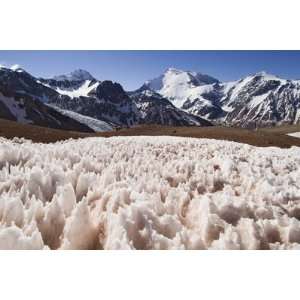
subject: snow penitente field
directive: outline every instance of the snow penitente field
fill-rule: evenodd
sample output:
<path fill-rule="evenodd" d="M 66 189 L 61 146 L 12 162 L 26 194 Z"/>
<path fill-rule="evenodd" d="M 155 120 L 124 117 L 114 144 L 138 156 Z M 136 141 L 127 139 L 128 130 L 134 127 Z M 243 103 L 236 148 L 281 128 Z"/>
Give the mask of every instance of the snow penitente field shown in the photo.
<path fill-rule="evenodd" d="M 294 249 L 300 247 L 300 148 L 281 149 L 273 147 L 261 148 L 238 143 L 204 139 L 169 137 L 140 137 L 87 138 L 49 144 L 33 143 L 27 140 L 0 138 L 0 249 L 7 249 L 279 249 Z"/>

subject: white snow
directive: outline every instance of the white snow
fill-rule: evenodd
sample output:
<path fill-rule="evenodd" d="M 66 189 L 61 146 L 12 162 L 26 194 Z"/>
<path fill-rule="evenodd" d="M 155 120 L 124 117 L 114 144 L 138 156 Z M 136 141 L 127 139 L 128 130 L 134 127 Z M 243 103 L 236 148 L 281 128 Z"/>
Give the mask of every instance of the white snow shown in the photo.
<path fill-rule="evenodd" d="M 243 89 L 247 84 L 253 80 L 253 76 L 249 76 L 239 81 L 234 85 L 230 96 L 227 102 L 227 107 L 229 107 L 232 102 L 235 101 L 238 95 Z"/>
<path fill-rule="evenodd" d="M 146 85 L 152 90 L 154 91 L 158 91 L 162 89 L 163 85 L 163 75 L 160 76 L 151 80 L 146 81 L 145 84 Z"/>
<path fill-rule="evenodd" d="M 2 102 L 8 109 L 11 113 L 16 118 L 18 122 L 25 124 L 29 124 L 33 122 L 32 121 L 27 119 L 27 117 L 25 109 L 22 106 L 21 108 L 22 102 L 22 100 L 18 101 L 17 101 L 12 97 L 8 97 L 4 96 L 0 91 L 0 102 Z"/>
<path fill-rule="evenodd" d="M 80 69 L 78 69 L 73 71 L 68 74 L 64 75 L 54 76 L 53 79 L 59 81 L 66 81 L 64 80 L 73 81 L 79 81 L 88 80 L 92 80 L 94 79 L 92 75 L 88 72 L 84 70 Z"/>
<path fill-rule="evenodd" d="M 150 89 L 169 99 L 176 107 L 181 108 L 185 101 L 189 100 L 187 99 L 193 100 L 197 98 L 204 100 L 201 95 L 204 93 L 207 93 L 213 90 L 213 84 L 205 84 L 201 82 L 201 76 L 206 76 L 199 73 L 193 72 L 184 71 L 173 68 L 169 68 L 164 74 L 156 78 L 145 83 Z"/>
<path fill-rule="evenodd" d="M 161 136 L 157 137 L 135 137 L 91 138 L 47 144 L 34 144 L 29 141 L 0 139 L 0 249 L 6 249 L 280 249 L 296 249 L 300 247 L 300 148 L 294 147 L 290 149 L 262 148 L 237 143 L 213 140 Z"/>
<path fill-rule="evenodd" d="M 45 85 L 52 88 L 58 92 L 60 94 L 69 96 L 70 98 L 74 98 L 82 96 L 84 97 L 88 97 L 88 94 L 95 89 L 96 89 L 99 84 L 99 82 L 95 82 L 94 84 L 91 84 L 91 80 L 87 80 L 83 82 L 83 84 L 76 88 L 64 89 L 57 87 L 55 88 L 50 86 L 46 84 L 43 85 Z"/>
<path fill-rule="evenodd" d="M 253 96 L 251 100 L 248 105 L 248 107 L 252 108 L 256 108 L 254 107 L 258 106 L 263 103 L 265 99 L 269 96 L 271 92 L 270 91 L 266 93 L 258 96 Z"/>
<path fill-rule="evenodd" d="M 87 116 L 71 111 L 63 109 L 61 109 L 53 105 L 48 105 L 50 106 L 62 114 L 71 118 L 81 123 L 86 125 L 90 128 L 96 132 L 112 131 L 113 129 L 112 125 L 104 121 L 103 121 Z"/>
<path fill-rule="evenodd" d="M 297 124 L 300 120 L 300 110 L 299 107 L 296 111 L 295 118 L 294 117 L 294 122 L 292 123 Z"/>
<path fill-rule="evenodd" d="M 286 83 L 287 80 L 285 79 L 283 79 L 275 75 L 268 73 L 266 71 L 262 71 L 257 73 L 253 76 L 262 76 L 265 81 L 273 80 L 280 81 L 283 83 Z"/>
<path fill-rule="evenodd" d="M 296 132 L 287 134 L 288 135 L 294 137 L 300 138 L 300 132 Z"/>
<path fill-rule="evenodd" d="M 8 69 L 9 69 L 16 72 L 21 73 L 25 71 L 21 68 L 21 66 L 17 64 L 15 64 L 11 66 L 10 67 L 2 64 L 0 64 L 0 70 L 1 68 Z"/>
<path fill-rule="evenodd" d="M 20 72 L 24 72 L 23 71 L 20 66 L 21 65 L 15 64 L 11 66 L 10 69 L 14 71 Z"/>

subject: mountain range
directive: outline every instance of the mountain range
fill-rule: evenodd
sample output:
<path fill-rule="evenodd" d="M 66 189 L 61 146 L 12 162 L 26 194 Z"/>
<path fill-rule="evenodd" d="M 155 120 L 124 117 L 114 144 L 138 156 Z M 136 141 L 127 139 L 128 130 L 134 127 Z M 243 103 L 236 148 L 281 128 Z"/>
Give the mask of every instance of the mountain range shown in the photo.
<path fill-rule="evenodd" d="M 177 126 L 210 126 L 215 124 L 227 126 L 250 128 L 288 124 L 297 124 L 300 120 L 300 81 L 283 79 L 276 76 L 262 72 L 231 82 L 222 82 L 211 76 L 204 74 L 170 68 L 156 78 L 147 81 L 138 89 L 134 91 L 125 91 L 120 84 L 109 80 L 99 81 L 88 72 L 80 69 L 65 75 L 54 76 L 53 78 L 38 78 L 19 68 L 10 68 L 0 67 L 0 117 L 24 123 L 60 129 L 89 132 L 94 131 L 106 131 L 121 127 L 129 127 L 140 124 L 155 124 Z"/>
<path fill-rule="evenodd" d="M 193 72 L 188 72 L 170 68 L 162 75 L 145 83 L 142 88 L 144 90 L 153 90 L 171 101 L 177 107 L 187 112 L 201 117 L 215 123 L 230 126 L 236 126 L 249 128 L 256 127 L 273 126 L 283 124 L 294 124 L 299 123 L 300 113 L 300 81 L 282 79 L 276 76 L 262 72 L 231 82 L 221 82 L 213 77 Z"/>

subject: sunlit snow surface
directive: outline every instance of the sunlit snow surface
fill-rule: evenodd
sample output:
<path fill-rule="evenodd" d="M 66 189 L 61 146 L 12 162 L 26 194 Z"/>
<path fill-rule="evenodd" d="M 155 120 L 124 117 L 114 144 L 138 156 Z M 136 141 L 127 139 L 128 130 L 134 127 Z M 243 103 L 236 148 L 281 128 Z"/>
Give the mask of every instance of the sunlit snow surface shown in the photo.
<path fill-rule="evenodd" d="M 300 132 L 296 132 L 287 134 L 288 135 L 294 137 L 300 138 Z"/>
<path fill-rule="evenodd" d="M 113 130 L 113 127 L 108 123 L 104 121 L 100 120 L 87 116 L 68 110 L 62 109 L 53 105 L 48 105 L 51 107 L 56 110 L 62 114 L 71 118 L 87 126 L 96 132 L 100 132 L 111 131 Z"/>
<path fill-rule="evenodd" d="M 286 150 L 275 148 L 261 148 L 230 142 L 211 140 L 168 137 L 117 137 L 113 138 L 92 138 L 66 141 L 53 144 L 34 144 L 28 141 L 0 139 L 0 248 L 5 249 L 276 249 L 298 249 L 300 244 L 300 148 L 294 147 Z"/>

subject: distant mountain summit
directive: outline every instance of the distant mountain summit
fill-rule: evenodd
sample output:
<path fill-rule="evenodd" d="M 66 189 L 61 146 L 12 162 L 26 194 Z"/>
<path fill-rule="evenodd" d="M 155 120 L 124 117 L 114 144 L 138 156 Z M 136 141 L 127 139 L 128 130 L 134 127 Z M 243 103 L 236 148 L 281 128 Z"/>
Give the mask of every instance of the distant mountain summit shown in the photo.
<path fill-rule="evenodd" d="M 211 76 L 199 73 L 188 71 L 183 71 L 178 69 L 172 68 L 168 68 L 163 74 L 158 77 L 151 80 L 146 81 L 144 85 L 143 84 L 143 89 L 149 89 L 154 91 L 171 100 L 174 105 L 180 108 L 186 100 L 189 95 L 189 91 L 194 88 L 199 87 L 210 84 L 218 83 L 219 81 Z"/>
<path fill-rule="evenodd" d="M 73 71 L 68 74 L 64 75 L 55 76 L 52 78 L 51 79 L 58 81 L 78 81 L 93 80 L 95 79 L 89 72 L 81 69 L 78 69 Z"/>
<path fill-rule="evenodd" d="M 215 83 L 220 82 L 215 78 L 205 74 L 189 71 L 184 71 L 179 69 L 173 68 L 169 68 L 161 75 L 151 80 L 145 81 L 145 86 L 153 90 L 161 90 L 165 85 L 174 84 L 180 84 L 185 85 L 187 84 L 191 86 L 198 86 L 202 85 Z"/>

